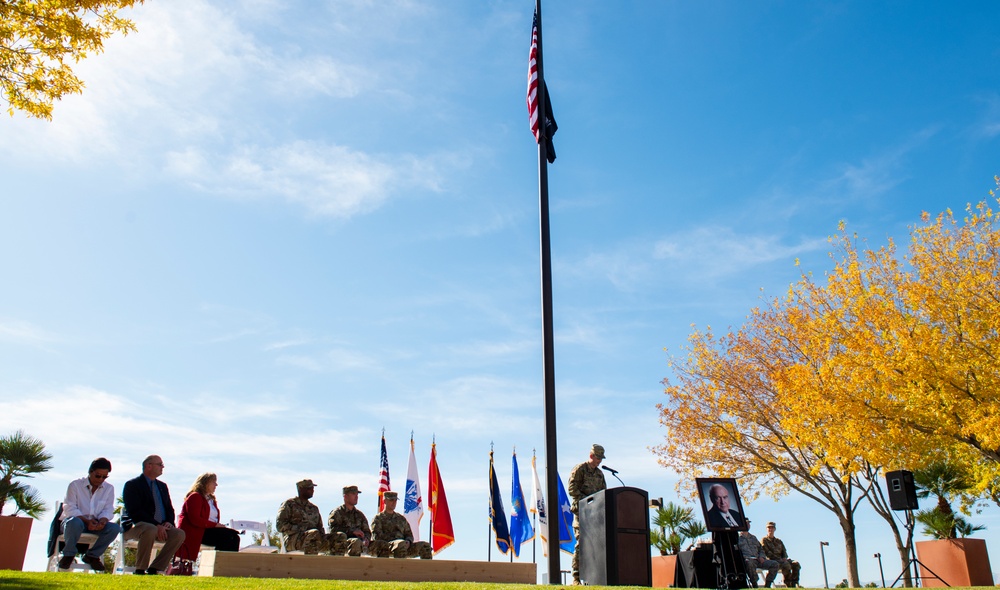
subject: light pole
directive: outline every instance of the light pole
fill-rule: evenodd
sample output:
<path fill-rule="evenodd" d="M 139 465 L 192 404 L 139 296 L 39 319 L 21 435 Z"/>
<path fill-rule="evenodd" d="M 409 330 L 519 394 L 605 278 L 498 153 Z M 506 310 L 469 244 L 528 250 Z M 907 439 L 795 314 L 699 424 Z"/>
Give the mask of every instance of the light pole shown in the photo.
<path fill-rule="evenodd" d="M 825 588 L 829 588 L 827 573 L 827 569 L 825 559 L 824 547 L 829 546 L 829 542 L 823 541 L 820 542 L 821 556 L 822 564 L 823 568 Z"/>
<path fill-rule="evenodd" d="M 663 498 L 662 497 L 656 498 L 650 500 L 649 508 L 663 509 L 664 505 Z M 666 539 L 665 526 L 661 524 L 660 531 L 662 538 Z M 656 518 L 655 513 L 654 515 L 654 521 Z"/>
<path fill-rule="evenodd" d="M 878 559 L 879 566 L 882 583 L 882 587 L 885 588 L 885 580 L 884 575 L 881 558 L 881 554 L 880 553 L 876 553 L 875 552 L 874 557 Z"/>

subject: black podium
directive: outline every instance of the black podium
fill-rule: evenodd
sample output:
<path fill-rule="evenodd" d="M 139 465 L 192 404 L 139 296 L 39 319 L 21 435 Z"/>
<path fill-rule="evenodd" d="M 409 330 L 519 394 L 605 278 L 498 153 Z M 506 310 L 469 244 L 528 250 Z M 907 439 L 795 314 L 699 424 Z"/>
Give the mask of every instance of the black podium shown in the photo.
<path fill-rule="evenodd" d="M 579 503 L 578 515 L 580 527 L 580 537 L 577 541 L 579 556 L 581 581 L 589 585 L 619 585 L 652 586 L 651 556 L 649 533 L 648 495 L 645 490 L 629 487 L 618 487 L 604 490 L 582 499 Z"/>

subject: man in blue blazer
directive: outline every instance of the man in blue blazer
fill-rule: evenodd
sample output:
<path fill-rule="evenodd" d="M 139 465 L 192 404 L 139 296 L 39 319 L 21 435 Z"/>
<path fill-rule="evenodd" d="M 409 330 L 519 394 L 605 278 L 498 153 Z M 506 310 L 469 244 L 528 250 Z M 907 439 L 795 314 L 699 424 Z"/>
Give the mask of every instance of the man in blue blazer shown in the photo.
<path fill-rule="evenodd" d="M 124 505 L 121 520 L 125 540 L 138 539 L 138 545 L 136 559 L 135 574 L 157 574 L 166 569 L 174 555 L 185 539 L 184 531 L 174 526 L 175 513 L 171 502 L 167 485 L 157 479 L 162 473 L 165 467 L 160 456 L 151 455 L 142 462 L 143 473 L 137 477 L 126 482 L 123 489 L 123 499 Z M 153 546 L 157 540 L 165 544 L 151 564 L 150 559 Z"/>

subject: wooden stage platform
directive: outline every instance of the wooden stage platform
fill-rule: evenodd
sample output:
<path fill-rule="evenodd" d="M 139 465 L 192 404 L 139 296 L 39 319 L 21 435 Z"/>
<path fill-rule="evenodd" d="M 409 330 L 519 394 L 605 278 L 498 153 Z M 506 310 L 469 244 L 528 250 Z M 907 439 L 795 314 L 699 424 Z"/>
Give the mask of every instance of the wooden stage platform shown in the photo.
<path fill-rule="evenodd" d="M 363 581 L 449 582 L 509 583 L 536 584 L 536 563 L 524 563 L 434 560 L 332 556 L 322 555 L 242 553 L 202 550 L 198 576 L 356 580 Z"/>

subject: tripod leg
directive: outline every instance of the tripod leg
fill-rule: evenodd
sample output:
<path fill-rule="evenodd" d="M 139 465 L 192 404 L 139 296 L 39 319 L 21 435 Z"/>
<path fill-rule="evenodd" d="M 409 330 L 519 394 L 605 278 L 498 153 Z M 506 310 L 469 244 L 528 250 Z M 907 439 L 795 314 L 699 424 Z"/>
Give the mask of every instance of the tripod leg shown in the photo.
<path fill-rule="evenodd" d="M 950 585 L 928 567 L 917 559 L 914 558 L 910 560 L 914 563 L 914 570 L 919 572 L 916 566 L 918 565 L 924 568 L 932 576 L 920 576 L 918 572 L 917 579 L 928 578 L 932 577 L 939 580 L 947 587 L 951 587 Z"/>

